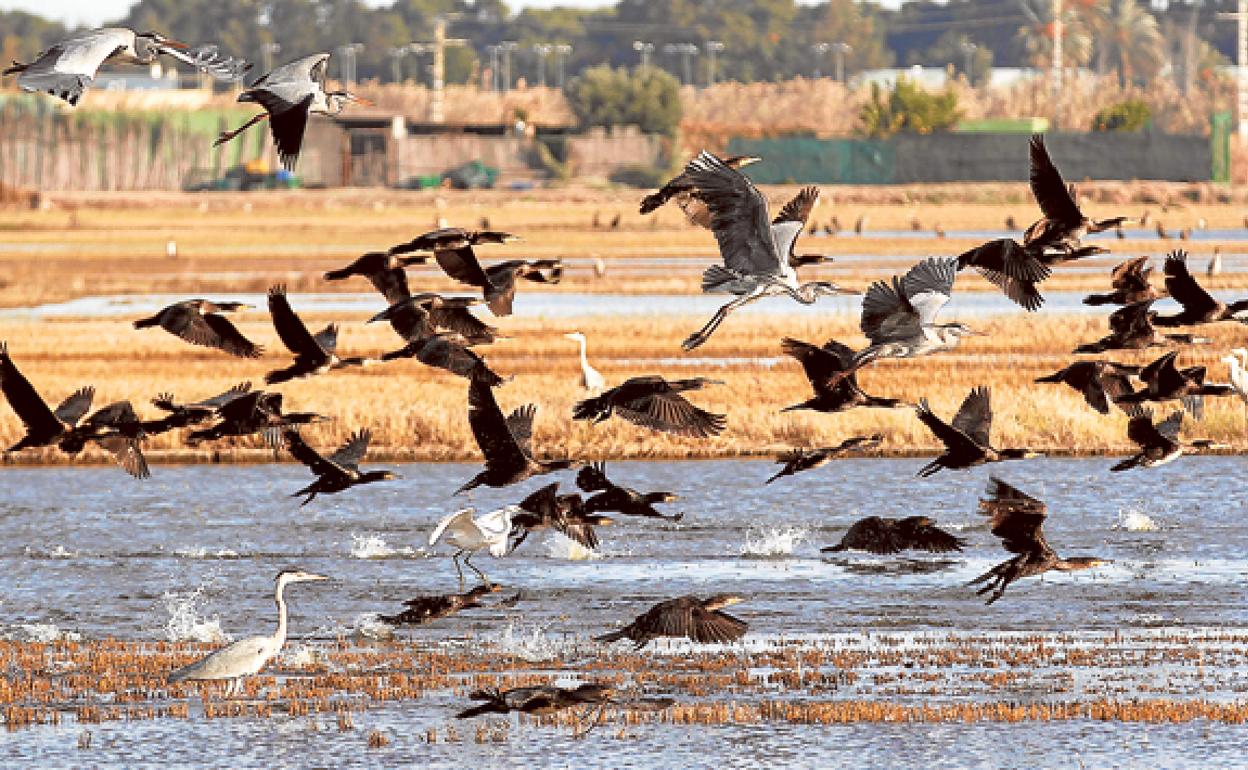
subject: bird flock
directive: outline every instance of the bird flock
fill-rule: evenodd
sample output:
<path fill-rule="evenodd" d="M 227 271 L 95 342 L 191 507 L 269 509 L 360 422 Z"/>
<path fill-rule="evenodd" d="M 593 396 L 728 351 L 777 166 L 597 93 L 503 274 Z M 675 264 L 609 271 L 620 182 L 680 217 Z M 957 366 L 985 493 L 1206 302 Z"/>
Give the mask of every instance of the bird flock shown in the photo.
<path fill-rule="evenodd" d="M 395 350 L 372 356 L 339 354 L 339 325 L 311 332 L 280 285 L 271 286 L 266 301 L 277 337 L 291 355 L 290 363 L 265 375 L 267 386 L 408 357 L 466 380 L 466 418 L 483 458 L 483 469 L 456 489 L 456 496 L 482 486 L 505 488 L 547 474 L 575 470 L 576 493 L 560 493 L 559 482 L 549 483 L 516 503 L 484 514 L 467 507 L 440 519 L 427 542 L 452 546 L 460 593 L 415 597 L 384 621 L 398 625 L 426 623 L 475 606 L 499 589 L 471 559 L 482 550 L 503 559 L 537 531 L 557 531 L 588 550 L 599 546 L 595 528 L 613 523 L 608 514 L 672 521 L 681 519 L 656 507 L 676 501 L 674 492 L 634 490 L 613 481 L 604 463 L 544 455 L 533 446 L 536 405 L 524 403 L 505 414 L 495 394 L 509 379 L 492 370 L 479 350 L 504 337 L 473 310 L 482 304 L 495 318 L 511 315 L 520 280 L 555 285 L 563 274 L 560 260 L 509 260 L 483 265 L 475 249 L 517 240 L 506 232 L 443 227 L 324 274 L 327 282 L 366 278 L 386 304 L 369 322 L 387 322 L 400 339 Z M 964 339 L 985 333 L 961 323 L 938 321 L 961 271 L 971 267 L 1027 312 L 1037 312 L 1045 301 L 1038 288 L 1062 264 L 1108 251 L 1082 238 L 1123 225 L 1125 217 L 1094 220 L 1083 213 L 1038 135 L 1029 145 L 1030 185 L 1042 216 L 1018 239 L 995 239 L 957 256 L 928 258 L 892 278 L 872 283 L 862 295 L 860 327 L 870 343 L 859 351 L 833 339 L 820 346 L 785 337 L 780 350 L 800 362 L 814 395 L 781 411 L 843 412 L 855 408 L 911 409 L 945 449 L 917 472 L 921 476 L 1040 455 L 1027 448 L 993 446 L 991 386 L 975 386 L 948 422 L 921 399 L 915 404 L 863 392 L 856 372 L 882 359 L 911 359 L 955 350 Z M 1164 260 L 1164 292 L 1152 287 L 1147 258 L 1133 258 L 1113 269 L 1111 292 L 1088 296 L 1087 305 L 1115 305 L 1106 337 L 1077 346 L 1075 354 L 1171 347 L 1147 367 L 1084 358 L 1036 382 L 1071 386 L 1101 415 L 1116 406 L 1129 416 L 1128 435 L 1139 451 L 1110 470 L 1157 467 L 1190 452 L 1219 448 L 1207 439 L 1179 438 L 1186 413 L 1199 420 L 1205 397 L 1238 397 L 1248 404 L 1248 350 L 1228 355 L 1229 383 L 1208 383 L 1206 367 L 1179 367 L 1180 347 L 1208 341 L 1194 334 L 1157 331 L 1229 321 L 1248 323 L 1248 299 L 1227 304 L 1214 299 L 1192 276 L 1182 250 Z M 91 411 L 94 389 L 84 385 L 52 407 L 19 369 L 6 343 L 0 342 L 0 389 L 27 431 L 9 453 L 48 446 L 72 455 L 95 443 L 138 479 L 151 475 L 141 447 L 148 436 L 181 429 L 191 445 L 257 434 L 307 467 L 315 478 L 293 494 L 306 506 L 319 497 L 397 477 L 389 470 L 361 470 L 373 433 L 362 427 L 332 454 L 306 444 L 299 427 L 331 419 L 324 415 L 286 410 L 281 393 L 242 382 L 214 396 L 186 403 L 165 392 L 151 400 L 163 416 L 143 420 L 129 401 Z M 799 282 L 797 270 L 826 259 L 795 252 L 820 193 L 806 186 L 772 218 L 767 200 L 741 170 L 758 157 L 721 158 L 703 150 L 672 180 L 641 203 L 642 214 L 674 201 L 693 223 L 711 230 L 723 260 L 702 273 L 703 292 L 734 296 L 682 344 L 687 352 L 705 343 L 736 309 L 764 298 L 786 296 L 807 305 L 824 296 L 856 293 L 829 281 Z M 48 92 L 75 105 L 103 61 L 144 63 L 169 54 L 222 78 L 240 78 L 249 65 L 204 46 L 194 49 L 152 33 L 109 28 L 75 36 L 10 69 L 23 89 Z M 639 374 L 612 387 L 588 362 L 585 336 L 575 332 L 586 398 L 575 405 L 571 418 L 596 424 L 615 416 L 645 430 L 705 440 L 724 431 L 728 417 L 699 408 L 685 395 L 718 382 Z M 1059 556 L 1044 538 L 1045 503 L 993 475 L 979 509 L 1012 557 L 970 582 L 992 604 L 1021 577 L 1098 567 L 1104 559 Z M 283 165 L 292 168 L 298 156 L 309 112 L 335 113 L 356 96 L 323 88 L 328 54 L 315 54 L 261 76 L 239 98 L 266 110 L 219 142 L 267 118 Z M 658 637 L 684 637 L 696 643 L 731 643 L 745 635 L 748 623 L 722 611 L 746 597 L 720 593 L 709 597 L 684 596 L 661 602 L 597 641 L 628 640 L 639 649 Z M 265 352 L 228 320 L 243 304 L 195 298 L 176 303 L 132 324 L 136 330 L 158 328 L 186 342 L 249 360 Z M 284 589 L 294 583 L 327 579 L 301 570 L 283 570 L 276 578 L 277 631 L 241 640 L 169 675 L 169 680 L 229 680 L 228 696 L 279 652 L 288 634 Z M 858 521 L 829 552 L 959 551 L 967 542 L 941 530 L 926 516 L 897 519 L 874 517 Z M 610 688 L 588 684 L 572 690 L 553 687 L 474 692 L 462 717 L 516 710 L 535 713 L 612 702 Z M 879 445 L 883 435 L 849 437 L 838 446 L 793 449 L 777 457 L 781 468 L 767 484 Z M 411 291 L 406 268 L 432 259 L 446 275 L 473 290 L 470 296 Z M 1165 295 L 1182 305 L 1179 314 L 1159 315 L 1150 305 Z M 1157 422 L 1150 404 L 1179 401 L 1183 407 Z M 482 582 L 466 591 L 461 560 Z"/>

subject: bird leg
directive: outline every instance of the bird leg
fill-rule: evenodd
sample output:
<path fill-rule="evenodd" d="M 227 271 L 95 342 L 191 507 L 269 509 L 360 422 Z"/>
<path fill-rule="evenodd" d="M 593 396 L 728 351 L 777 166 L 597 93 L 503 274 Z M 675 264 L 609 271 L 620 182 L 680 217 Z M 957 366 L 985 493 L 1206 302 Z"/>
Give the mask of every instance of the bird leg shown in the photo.
<path fill-rule="evenodd" d="M 492 584 L 483 572 L 470 562 L 472 555 L 471 552 L 464 560 L 464 564 L 474 571 L 479 577 L 487 588 L 492 588 Z M 462 581 L 461 583 L 461 591 L 462 589 Z"/>
<path fill-rule="evenodd" d="M 591 706 L 586 707 L 585 711 L 578 717 L 578 723 L 574 729 L 572 737 L 575 739 L 583 738 L 599 724 L 606 707 L 606 703 L 599 703 L 597 707 Z M 587 724 L 583 721 L 585 717 L 589 717 Z"/>
<path fill-rule="evenodd" d="M 265 111 L 254 116 L 238 128 L 231 131 L 222 131 L 217 138 L 212 145 L 215 147 L 231 140 L 252 126 L 268 118 L 269 114 Z"/>
<path fill-rule="evenodd" d="M 456 552 L 453 556 L 453 562 L 456 568 L 459 582 L 459 588 L 460 592 L 463 592 L 465 584 L 461 566 L 459 562 L 459 557 L 465 552 L 461 549 Z"/>
<path fill-rule="evenodd" d="M 733 300 L 721 307 L 702 329 L 690 335 L 682 344 L 682 349 L 687 352 L 705 343 L 731 312 L 755 299 L 757 295 L 747 294 Z"/>

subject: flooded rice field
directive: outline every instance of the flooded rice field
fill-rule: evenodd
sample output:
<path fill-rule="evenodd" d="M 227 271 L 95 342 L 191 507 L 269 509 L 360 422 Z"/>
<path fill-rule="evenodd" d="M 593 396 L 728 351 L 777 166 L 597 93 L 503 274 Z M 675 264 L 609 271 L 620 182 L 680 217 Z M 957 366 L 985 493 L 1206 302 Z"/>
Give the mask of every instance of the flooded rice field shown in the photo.
<path fill-rule="evenodd" d="M 458 584 L 446 545 L 429 550 L 426 537 L 438 519 L 463 504 L 487 510 L 516 501 L 543 482 L 452 499 L 447 495 L 478 466 L 449 464 L 399 465 L 400 479 L 299 505 L 288 494 L 306 483 L 306 470 L 295 465 L 159 467 L 143 485 L 119 478 L 115 468 L 5 468 L 0 478 L 0 713 L 10 730 L 0 745 L 0 760 L 26 766 L 388 766 L 416 761 L 467 766 L 755 767 L 760 766 L 1062 767 L 1235 765 L 1241 761 L 1248 708 L 1248 504 L 1242 496 L 1248 458 L 1194 457 L 1108 482 L 1109 458 L 1043 459 L 995 466 L 995 473 L 1048 503 L 1047 540 L 1064 556 L 1094 555 L 1114 561 L 1093 571 L 1022 580 L 990 607 L 963 584 L 1007 557 L 976 511 L 987 471 L 913 478 L 924 459 L 848 459 L 764 487 L 773 465 L 761 460 L 609 464 L 613 479 L 641 489 L 677 491 L 681 522 L 621 518 L 600 530 L 600 551 L 588 554 L 559 536 L 533 536 L 512 556 L 473 560 L 504 589 L 486 599 L 486 606 L 415 628 L 392 629 L 377 619 L 414 595 L 454 592 Z M 470 689 L 550 681 L 606 680 L 637 696 L 674 698 L 676 705 L 655 712 L 613 707 L 580 739 L 576 713 L 542 721 L 501 717 L 454 720 Z M 164 685 L 163 674 L 228 639 L 272 631 L 272 576 L 293 564 L 334 579 L 290 588 L 290 638 L 284 653 L 236 699 L 224 701 L 218 685 Z M 639 652 L 591 641 L 667 597 L 720 592 L 746 596 L 731 612 L 751 625 L 743 644 L 702 647 L 662 640 Z M 883 557 L 857 553 L 819 554 L 859 517 L 927 514 L 969 543 L 963 554 Z"/>

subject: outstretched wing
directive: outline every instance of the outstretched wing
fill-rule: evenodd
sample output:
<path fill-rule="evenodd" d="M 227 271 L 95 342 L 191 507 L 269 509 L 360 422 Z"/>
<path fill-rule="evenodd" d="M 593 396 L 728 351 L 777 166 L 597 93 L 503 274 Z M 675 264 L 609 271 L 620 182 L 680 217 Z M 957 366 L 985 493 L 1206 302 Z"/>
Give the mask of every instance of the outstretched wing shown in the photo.
<path fill-rule="evenodd" d="M 314 473 L 319 476 L 343 474 L 343 470 L 333 461 L 324 457 L 304 441 L 298 430 L 293 428 L 287 428 L 283 433 L 289 453 L 298 461 L 306 466 Z"/>
<path fill-rule="evenodd" d="M 1116 266 L 1111 273 L 1111 284 L 1113 288 L 1128 291 L 1141 291 L 1148 288 L 1151 269 L 1145 269 L 1149 256 L 1141 256 L 1123 262 Z"/>
<path fill-rule="evenodd" d="M 532 428 L 537 408 L 534 404 L 526 404 L 514 410 L 506 419 L 507 428 L 522 451 L 528 456 L 532 457 Z"/>
<path fill-rule="evenodd" d="M 773 239 L 766 199 L 742 173 L 729 167 L 718 158 L 704 150 L 687 165 L 684 174 L 698 190 L 698 198 L 708 206 L 711 213 L 711 228 L 716 238 L 724 262 L 727 267 L 742 274 L 781 274 L 787 266 Z"/>
<path fill-rule="evenodd" d="M 61 430 L 61 422 L 23 374 L 17 368 L 8 353 L 6 343 L 0 341 L 0 387 L 9 403 L 30 433 L 37 435 L 54 436 Z"/>
<path fill-rule="evenodd" d="M 990 447 L 990 435 L 992 419 L 992 414 L 990 401 L 990 388 L 983 386 L 976 386 L 964 400 L 952 421 L 952 426 L 966 435 L 982 447 Z"/>
<path fill-rule="evenodd" d="M 86 386 L 76 391 L 60 403 L 54 411 L 56 417 L 66 424 L 72 426 L 77 424 L 89 410 L 93 400 L 95 392 L 94 387 Z"/>
<path fill-rule="evenodd" d="M 371 430 L 366 428 L 358 431 L 350 437 L 347 442 L 328 458 L 330 462 L 349 469 L 358 470 L 358 465 L 365 455 L 371 439 Z"/>
<path fill-rule="evenodd" d="M 279 337 L 290 352 L 298 356 L 320 357 L 326 355 L 317 339 L 309 332 L 305 324 L 293 310 L 288 301 L 285 286 L 279 285 L 269 289 L 268 304 L 274 325 Z"/>
<path fill-rule="evenodd" d="M 988 499 L 981 499 L 978 512 L 991 518 L 991 533 L 1002 539 L 1004 548 L 1012 553 L 1027 554 L 1050 550 L 1042 532 L 1042 526 L 1048 512 L 1043 502 L 1022 492 L 1011 485 L 994 476 L 989 481 L 987 489 Z"/>
<path fill-rule="evenodd" d="M 948 258 L 930 258 L 921 262 L 909 270 L 901 279 L 901 288 L 913 309 L 918 313 L 920 325 L 933 324 L 939 311 L 950 299 L 957 272 L 958 262 L 956 257 Z"/>
<path fill-rule="evenodd" d="M 1042 211 L 1047 218 L 1074 225 L 1082 221 L 1083 216 L 1062 177 L 1049 155 L 1042 135 L 1033 135 L 1029 144 L 1030 166 L 1030 184 L 1033 195 Z"/>
<path fill-rule="evenodd" d="M 783 206 L 780 212 L 772 222 L 771 229 L 777 251 L 786 259 L 792 254 L 794 244 L 803 231 L 808 218 L 818 200 L 820 190 L 812 185 L 804 188 L 792 199 Z"/>
<path fill-rule="evenodd" d="M 947 448 L 951 452 L 963 452 L 973 454 L 980 450 L 980 446 L 975 441 L 960 430 L 946 423 L 933 413 L 925 398 L 921 399 L 916 408 L 916 415 Z"/>
<path fill-rule="evenodd" d="M 435 258 L 439 265 L 449 277 L 467 284 L 483 288 L 490 286 L 490 280 L 482 268 L 471 245 L 465 245 L 458 248 L 450 249 L 435 249 Z"/>
<path fill-rule="evenodd" d="M 487 468 L 505 468 L 516 469 L 525 467 L 529 459 L 514 436 L 495 399 L 492 388 L 480 380 L 475 379 L 470 382 L 469 393 L 469 423 L 477 443 L 483 454 Z"/>
<path fill-rule="evenodd" d="M 1164 267 L 1165 285 L 1172 298 L 1183 306 L 1185 313 L 1200 316 L 1208 313 L 1216 308 L 1217 302 L 1204 288 L 1199 285 L 1190 273 L 1187 266 L 1187 252 L 1180 250 L 1168 254 Z"/>

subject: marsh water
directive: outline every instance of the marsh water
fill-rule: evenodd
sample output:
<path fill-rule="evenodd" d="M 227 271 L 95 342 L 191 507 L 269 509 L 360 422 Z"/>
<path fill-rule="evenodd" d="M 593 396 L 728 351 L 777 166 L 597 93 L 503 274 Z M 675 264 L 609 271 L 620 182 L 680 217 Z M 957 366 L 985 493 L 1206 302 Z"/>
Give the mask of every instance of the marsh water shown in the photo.
<path fill-rule="evenodd" d="M 1042 459 L 998 465 L 992 471 L 1048 503 L 1047 539 L 1063 555 L 1098 555 L 1114 562 L 1091 572 L 1024 580 L 988 607 L 964 583 L 1007 556 L 975 510 L 989 472 L 943 473 L 927 481 L 913 478 L 923 459 L 851 459 L 764 486 L 775 467 L 763 460 L 610 463 L 607 470 L 620 484 L 681 494 L 667 510 L 685 515 L 679 523 L 627 518 L 601 529 L 599 553 L 583 554 L 559 536 L 535 536 L 505 560 L 482 555 L 475 560 L 513 601 L 399 633 L 421 645 L 462 643 L 586 651 L 589 636 L 612 628 L 666 597 L 732 591 L 749 598 L 733 612 L 750 623 L 749 643 L 781 639 L 865 645 L 882 636 L 911 639 L 1042 633 L 1092 645 L 1127 634 L 1128 643 L 1146 646 L 1248 628 L 1246 457 L 1187 457 L 1154 471 L 1109 475 L 1110 458 Z M 306 469 L 294 465 L 155 467 L 150 481 L 136 483 L 114 468 L 5 468 L 0 475 L 0 636 L 13 639 L 223 640 L 272 628 L 272 575 L 291 564 L 333 576 L 333 583 L 291 589 L 291 646 L 324 644 L 346 637 L 364 644 L 388 631 L 375 614 L 398 611 L 405 597 L 456 590 L 456 576 L 446 546 L 429 549 L 426 536 L 440 517 L 466 504 L 486 511 L 516 501 L 543 481 L 452 499 L 448 493 L 477 470 L 470 464 L 392 465 L 403 477 L 299 506 L 288 494 L 306 482 Z M 408 738 L 445 721 L 459 700 L 447 695 L 371 709 L 356 721 L 398 736 L 386 750 L 363 754 L 359 735 L 312 729 L 307 718 L 152 721 L 101 725 L 91 754 L 78 753 L 76 726 L 34 727 L 0 737 L 0 762 L 30 766 L 190 764 L 220 766 L 374 766 L 417 761 L 468 766 L 754 767 L 765 757 L 772 766 L 1201 766 L 1238 763 L 1248 742 L 1243 728 L 1211 723 L 1135 726 L 1082 721 L 1004 724 L 645 726 L 633 740 L 569 740 L 566 733 L 534 727 L 505 745 L 427 745 Z M 894 557 L 819 553 L 859 517 L 927 514 L 969 542 L 963 554 Z M 1204 668 L 1184 696 L 1236 701 L 1248 687 L 1248 672 Z M 1101 676 L 1126 690 L 1157 685 L 1158 670 L 1129 668 L 1088 674 L 1077 695 L 1096 692 Z M 1020 690 L 1001 695 L 1025 701 L 1045 695 Z"/>

